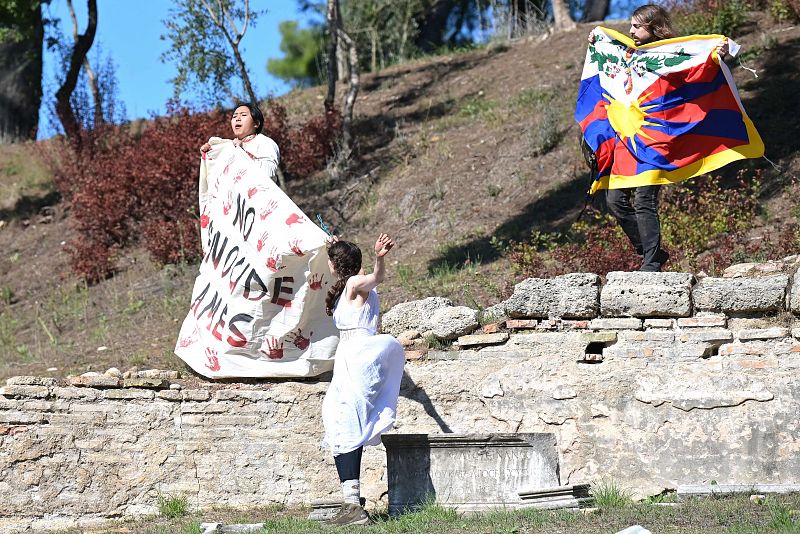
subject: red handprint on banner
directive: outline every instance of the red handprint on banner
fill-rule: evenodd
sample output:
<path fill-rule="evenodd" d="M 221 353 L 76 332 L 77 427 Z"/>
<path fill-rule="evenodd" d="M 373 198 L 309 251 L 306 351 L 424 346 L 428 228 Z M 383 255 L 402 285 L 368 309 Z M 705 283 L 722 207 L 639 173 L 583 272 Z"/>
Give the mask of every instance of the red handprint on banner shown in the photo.
<path fill-rule="evenodd" d="M 248 189 L 248 198 L 251 199 L 257 194 L 262 191 L 266 191 L 266 189 L 262 187 L 258 186 L 255 186 Z"/>
<path fill-rule="evenodd" d="M 230 156 L 227 161 L 222 173 L 223 175 L 227 175 L 229 171 L 231 166 L 235 160 L 235 156 Z"/>
<path fill-rule="evenodd" d="M 261 354 L 262 353 L 271 359 L 282 359 L 284 355 L 282 342 L 278 343 L 278 338 L 274 337 L 269 338 L 271 339 L 266 340 L 264 344 L 267 347 L 268 351 L 260 350 Z"/>
<path fill-rule="evenodd" d="M 209 224 L 210 220 L 209 216 L 206 213 L 207 207 L 205 207 L 204 206 L 202 215 L 200 217 L 200 222 L 201 228 L 207 228 L 208 224 Z"/>
<path fill-rule="evenodd" d="M 289 226 L 296 223 L 300 224 L 304 222 L 305 218 L 303 216 L 296 213 L 292 213 L 286 220 L 286 225 Z"/>
<path fill-rule="evenodd" d="M 243 169 L 238 172 L 233 179 L 233 183 L 238 183 L 246 174 L 246 169 Z"/>
<path fill-rule="evenodd" d="M 279 254 L 278 255 L 277 250 L 274 246 L 269 252 L 269 256 L 265 263 L 266 267 L 272 271 L 276 272 L 281 269 L 285 268 L 285 266 L 278 266 Z"/>
<path fill-rule="evenodd" d="M 309 281 L 309 285 L 310 289 L 314 290 L 318 290 L 321 288 L 322 282 L 322 275 L 320 274 L 313 274 L 310 279 Z"/>
<path fill-rule="evenodd" d="M 233 203 L 233 199 L 232 192 L 229 192 L 228 196 L 228 200 L 223 204 L 223 211 L 224 215 L 228 215 L 228 213 L 229 213 Z"/>
<path fill-rule="evenodd" d="M 310 338 L 313 334 L 313 331 L 309 333 L 309 338 L 302 336 L 302 330 L 298 327 L 297 333 L 291 332 L 287 335 L 287 340 L 288 340 L 299 349 L 303 350 L 307 349 L 310 344 Z"/>
<path fill-rule="evenodd" d="M 300 240 L 296 239 L 295 240 L 289 243 L 290 247 L 290 248 L 295 255 L 302 257 L 304 256 L 304 254 L 301 249 L 299 245 L 299 241 Z"/>
<path fill-rule="evenodd" d="M 198 334 L 196 328 L 192 335 L 179 339 L 178 346 L 180 348 L 186 348 L 194 344 L 197 340 L 196 334 Z"/>
<path fill-rule="evenodd" d="M 209 362 L 205 366 L 212 371 L 216 372 L 221 369 L 218 358 L 218 351 L 214 349 L 210 348 L 206 348 L 206 356 Z"/>
<path fill-rule="evenodd" d="M 272 200 L 261 210 L 260 215 L 261 220 L 264 220 L 272 213 L 277 209 L 278 205 L 275 200 Z"/>
<path fill-rule="evenodd" d="M 266 244 L 269 237 L 269 232 L 265 231 L 258 240 L 256 245 L 257 251 L 261 251 Z"/>

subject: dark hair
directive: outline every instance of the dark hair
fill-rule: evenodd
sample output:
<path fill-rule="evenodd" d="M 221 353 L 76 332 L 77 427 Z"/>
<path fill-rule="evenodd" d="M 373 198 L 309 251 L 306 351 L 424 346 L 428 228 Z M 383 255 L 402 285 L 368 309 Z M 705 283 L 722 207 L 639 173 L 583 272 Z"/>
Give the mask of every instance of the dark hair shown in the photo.
<path fill-rule="evenodd" d="M 361 269 L 362 261 L 362 253 L 358 246 L 353 243 L 341 240 L 330 244 L 328 247 L 328 256 L 333 265 L 334 271 L 338 278 L 329 290 L 326 299 L 326 313 L 331 316 L 337 300 L 342 293 L 349 278 L 354 275 L 358 274 Z"/>
<path fill-rule="evenodd" d="M 666 39 L 676 37 L 676 33 L 672 26 L 670 15 L 663 7 L 655 4 L 646 4 L 636 9 L 632 15 L 631 19 L 637 19 L 643 24 L 647 26 L 649 32 L 658 40 Z"/>
<path fill-rule="evenodd" d="M 262 133 L 263 128 L 264 124 L 264 118 L 263 114 L 257 105 L 251 103 L 239 102 L 235 104 L 234 111 L 240 107 L 247 107 L 249 111 L 251 116 L 256 124 L 256 133 L 258 134 Z"/>

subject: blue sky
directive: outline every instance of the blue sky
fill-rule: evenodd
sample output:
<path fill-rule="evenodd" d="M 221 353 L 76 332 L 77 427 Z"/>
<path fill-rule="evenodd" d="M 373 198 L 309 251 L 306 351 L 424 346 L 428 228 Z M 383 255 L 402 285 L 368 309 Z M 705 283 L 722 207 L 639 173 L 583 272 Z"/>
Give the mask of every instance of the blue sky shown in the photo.
<path fill-rule="evenodd" d="M 104 56 L 112 58 L 116 66 L 120 100 L 125 104 L 128 118 L 133 119 L 163 113 L 166 101 L 173 95 L 173 89 L 169 80 L 177 74 L 174 65 L 161 63 L 160 56 L 170 45 L 159 37 L 165 30 L 162 20 L 167 19 L 172 2 L 168 0 L 98 0 L 98 24 L 95 47 L 99 44 Z M 286 83 L 269 75 L 266 70 L 267 59 L 281 57 L 278 24 L 284 20 L 303 20 L 308 17 L 298 11 L 294 0 L 250 0 L 254 9 L 267 9 L 254 27 L 249 27 L 242 43 L 245 58 L 256 93 L 261 96 L 282 94 L 290 88 Z M 72 30 L 66 0 L 52 0 L 48 9 L 51 17 L 60 19 L 65 33 L 70 37 Z M 51 53 L 45 53 L 45 79 L 52 85 L 57 66 Z M 82 0 L 74 0 L 81 32 L 86 27 L 86 3 Z M 44 109 L 40 112 L 42 134 L 48 135 L 48 116 Z M 94 47 L 89 56 L 90 62 L 96 62 L 97 51 Z"/>

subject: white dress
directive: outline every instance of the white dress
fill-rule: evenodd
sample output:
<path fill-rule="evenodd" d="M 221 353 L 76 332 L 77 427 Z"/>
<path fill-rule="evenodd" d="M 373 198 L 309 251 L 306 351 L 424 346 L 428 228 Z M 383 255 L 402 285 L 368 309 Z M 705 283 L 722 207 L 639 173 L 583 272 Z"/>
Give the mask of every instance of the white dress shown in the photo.
<path fill-rule="evenodd" d="M 329 446 L 334 456 L 352 451 L 362 446 L 379 444 L 381 434 L 391 429 L 395 420 L 397 403 L 405 358 L 403 348 L 395 338 L 387 334 L 376 335 L 379 322 L 379 301 L 377 292 L 372 289 L 363 307 L 357 308 L 341 297 L 336 305 L 333 316 L 335 324 L 340 331 L 340 341 L 336 351 L 333 377 L 322 406 L 322 417 L 325 430 L 324 446 Z"/>

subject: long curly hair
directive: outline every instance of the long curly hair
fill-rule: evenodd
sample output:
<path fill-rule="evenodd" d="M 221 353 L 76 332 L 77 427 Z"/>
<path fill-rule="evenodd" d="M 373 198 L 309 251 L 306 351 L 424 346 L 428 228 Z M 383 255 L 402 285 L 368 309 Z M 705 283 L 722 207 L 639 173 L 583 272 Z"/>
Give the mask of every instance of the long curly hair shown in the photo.
<path fill-rule="evenodd" d="M 632 19 L 636 19 L 647 26 L 649 31 L 655 38 L 655 40 L 661 40 L 676 37 L 676 33 L 673 27 L 669 13 L 661 6 L 653 4 L 646 4 L 636 9 L 632 15 Z"/>
<path fill-rule="evenodd" d="M 349 278 L 359 273 L 361 269 L 362 261 L 362 253 L 358 246 L 351 242 L 341 240 L 330 244 L 327 250 L 329 259 L 332 262 L 337 279 L 328 292 L 326 300 L 326 313 L 331 317 L 337 300 L 342 293 Z"/>

